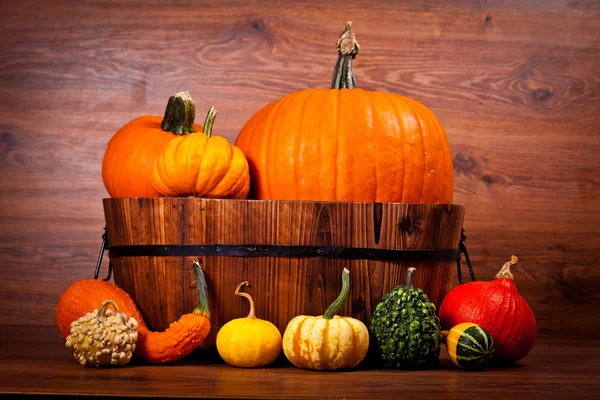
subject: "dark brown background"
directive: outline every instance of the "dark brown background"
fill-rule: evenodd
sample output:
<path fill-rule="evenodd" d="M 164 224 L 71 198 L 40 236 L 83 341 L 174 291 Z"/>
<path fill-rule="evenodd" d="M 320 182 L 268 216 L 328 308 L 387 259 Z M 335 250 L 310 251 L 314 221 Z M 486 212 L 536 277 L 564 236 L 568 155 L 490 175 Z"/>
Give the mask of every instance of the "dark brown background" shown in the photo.
<path fill-rule="evenodd" d="M 54 325 L 54 309 L 58 296 L 72 281 L 92 276 L 104 223 L 101 199 L 107 195 L 101 179 L 101 161 L 107 141 L 119 127 L 140 114 L 161 115 L 169 94 L 189 89 L 200 111 L 214 103 L 220 112 L 214 131 L 232 141 L 245 121 L 263 105 L 290 92 L 309 87 L 327 87 L 336 57 L 334 43 L 346 20 L 353 20 L 362 51 L 354 66 L 360 88 L 405 94 L 427 105 L 435 112 L 448 133 L 454 158 L 456 182 L 455 202 L 467 205 L 465 228 L 478 279 L 490 279 L 512 253 L 522 260 L 514 270 L 519 288 L 536 313 L 541 337 L 560 337 L 569 323 L 569 337 L 596 338 L 600 325 L 600 234 L 600 2 L 592 0 L 469 0 L 461 1 L 409 0 L 405 1 L 330 2 L 329 6 L 303 1 L 292 2 L 270 1 L 257 5 L 227 2 L 2 1 L 0 7 L 0 325 Z"/>

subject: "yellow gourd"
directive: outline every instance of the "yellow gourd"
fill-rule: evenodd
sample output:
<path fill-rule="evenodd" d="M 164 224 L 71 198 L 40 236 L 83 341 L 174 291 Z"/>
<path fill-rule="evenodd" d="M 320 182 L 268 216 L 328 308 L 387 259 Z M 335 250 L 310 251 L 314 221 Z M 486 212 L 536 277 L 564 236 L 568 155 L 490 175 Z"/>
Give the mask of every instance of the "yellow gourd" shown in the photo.
<path fill-rule="evenodd" d="M 282 336 L 278 329 L 275 325 L 268 321 L 256 318 L 254 302 L 250 295 L 240 291 L 241 287 L 249 284 L 246 280 L 238 285 L 235 291 L 235 295 L 245 297 L 250 302 L 250 310 L 247 317 L 234 319 L 225 324 L 218 332 L 216 340 L 216 346 L 219 354 L 224 361 L 233 366 L 240 367 L 259 367 L 268 365 L 275 361 L 279 355 L 281 351 Z"/>
<path fill-rule="evenodd" d="M 340 317 L 335 315 L 341 308 L 349 293 L 349 270 L 345 268 L 342 277 L 342 290 L 338 298 L 332 303 L 323 316 L 297 316 L 290 321 L 283 335 L 283 351 L 288 360 L 297 367 L 306 369 L 321 370 L 332 370 L 352 368 L 358 365 L 366 356 L 369 345 L 369 334 L 366 326 L 359 320 L 348 317 Z"/>

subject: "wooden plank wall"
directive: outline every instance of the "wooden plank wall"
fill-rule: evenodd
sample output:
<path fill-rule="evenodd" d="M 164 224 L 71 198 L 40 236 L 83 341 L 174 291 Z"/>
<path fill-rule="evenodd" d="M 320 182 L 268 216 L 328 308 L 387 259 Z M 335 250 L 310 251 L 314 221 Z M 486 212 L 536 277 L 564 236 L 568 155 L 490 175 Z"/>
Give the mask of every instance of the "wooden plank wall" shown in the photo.
<path fill-rule="evenodd" d="M 346 20 L 352 20 L 362 49 L 354 67 L 361 88 L 408 95 L 432 108 L 447 131 L 452 147 L 456 180 L 455 201 L 467 206 L 465 229 L 478 278 L 491 279 L 502 263 L 515 253 L 521 260 L 515 270 L 518 286 L 538 317 L 540 337 L 559 337 L 569 323 L 569 336 L 595 338 L 600 326 L 600 62 L 600 3 L 593 0 L 482 0 L 330 1 L 202 2 L 180 1 L 36 1 L 0 2 L 0 324 L 53 324 L 56 298 L 70 282 L 92 276 L 104 223 L 101 199 L 106 196 L 100 174 L 103 151 L 111 135 L 126 122 L 141 114 L 161 115 L 169 94 L 187 88 L 202 111 L 214 103 L 220 111 L 214 130 L 232 141 L 245 121 L 263 105 L 290 92 L 309 87 L 327 87 L 336 57 L 334 43 Z"/>

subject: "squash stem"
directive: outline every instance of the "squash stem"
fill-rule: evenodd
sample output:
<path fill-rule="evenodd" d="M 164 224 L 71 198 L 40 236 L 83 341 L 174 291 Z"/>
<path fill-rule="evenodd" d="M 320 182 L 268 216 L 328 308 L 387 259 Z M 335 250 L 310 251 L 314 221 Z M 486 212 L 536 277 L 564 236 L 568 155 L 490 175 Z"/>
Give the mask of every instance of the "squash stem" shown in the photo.
<path fill-rule="evenodd" d="M 412 267 L 410 267 L 407 272 L 407 277 L 405 285 L 405 288 L 409 289 L 413 288 L 412 280 L 412 276 L 413 274 L 416 270 L 416 268 Z"/>
<path fill-rule="evenodd" d="M 109 305 L 112 305 L 115 310 L 115 313 L 119 312 L 118 311 L 118 305 L 112 300 L 106 300 L 101 303 L 101 304 L 98 310 L 98 317 L 99 321 L 104 321 L 106 316 L 106 312 Z"/>
<path fill-rule="evenodd" d="M 352 63 L 353 59 L 358 55 L 360 48 L 352 28 L 352 22 L 348 21 L 337 42 L 338 54 L 338 59 L 334 69 L 331 86 L 332 89 L 340 89 L 345 88 L 352 89 L 357 88 L 355 76 L 353 72 Z"/>
<path fill-rule="evenodd" d="M 349 294 L 350 285 L 350 281 L 349 277 L 350 271 L 346 268 L 344 268 L 342 276 L 342 289 L 340 294 L 336 300 L 332 303 L 326 311 L 323 317 L 326 319 L 332 319 L 337 313 L 341 308 L 343 304 L 347 298 Z"/>
<path fill-rule="evenodd" d="M 211 107 L 208 112 L 203 126 L 203 133 L 207 135 L 210 139 L 211 136 L 215 117 L 216 117 L 217 111 L 214 106 L 211 106 Z"/>
<path fill-rule="evenodd" d="M 207 286 L 204 274 L 201 266 L 198 261 L 194 261 L 193 267 L 195 278 L 198 290 L 198 304 L 196 308 L 192 313 L 204 315 L 206 318 L 210 318 L 210 314 L 209 305 L 208 299 Z"/>
<path fill-rule="evenodd" d="M 502 268 L 499 272 L 495 277 L 497 279 L 503 278 L 507 278 L 514 281 L 514 277 L 510 270 L 511 266 L 515 265 L 518 261 L 518 258 L 512 254 L 511 259 L 511 260 L 505 263 Z"/>
<path fill-rule="evenodd" d="M 240 283 L 237 287 L 235 291 L 235 296 L 240 296 L 245 298 L 249 301 L 250 305 L 250 310 L 248 315 L 247 318 L 256 318 L 255 311 L 255 307 L 254 302 L 252 298 L 248 293 L 242 292 L 240 291 L 243 286 L 249 286 L 249 281 L 245 281 Z"/>
<path fill-rule="evenodd" d="M 195 117 L 195 105 L 190 95 L 186 90 L 175 94 L 169 98 L 161 124 L 161 128 L 166 131 L 173 133 L 177 135 L 182 135 L 195 132 L 193 125 Z"/>

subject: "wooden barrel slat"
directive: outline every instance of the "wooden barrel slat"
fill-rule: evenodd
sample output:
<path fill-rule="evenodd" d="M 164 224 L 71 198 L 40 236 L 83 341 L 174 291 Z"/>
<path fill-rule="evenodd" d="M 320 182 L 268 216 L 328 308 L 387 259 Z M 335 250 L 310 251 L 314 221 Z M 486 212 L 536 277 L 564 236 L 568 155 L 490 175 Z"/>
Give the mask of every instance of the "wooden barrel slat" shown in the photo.
<path fill-rule="evenodd" d="M 294 201 L 219 200 L 190 198 L 125 198 L 103 200 L 109 243 L 114 246 L 149 244 L 248 244 L 359 247 L 387 249 L 454 249 L 458 247 L 465 211 L 463 206 L 385 203 L 349 203 Z M 209 289 L 212 331 L 203 347 L 213 347 L 216 333 L 225 322 L 248 314 L 248 304 L 233 293 L 238 282 L 248 280 L 251 286 L 246 290 L 254 297 L 258 317 L 272 321 L 283 332 L 292 316 L 303 314 L 320 315 L 337 296 L 341 285 L 341 273 L 344 266 L 351 269 L 351 295 L 340 313 L 361 319 L 368 324 L 373 311 L 383 295 L 404 282 L 406 271 L 411 265 L 417 268 L 414 278 L 415 285 L 422 288 L 437 306 L 447 292 L 456 266 L 455 261 L 408 262 L 367 260 L 347 260 L 327 258 L 201 256 Z M 134 298 L 145 320 L 152 329 L 161 330 L 196 306 L 197 296 L 192 269 L 193 257 L 143 257 L 114 257 L 113 262 L 115 282 Z"/>

